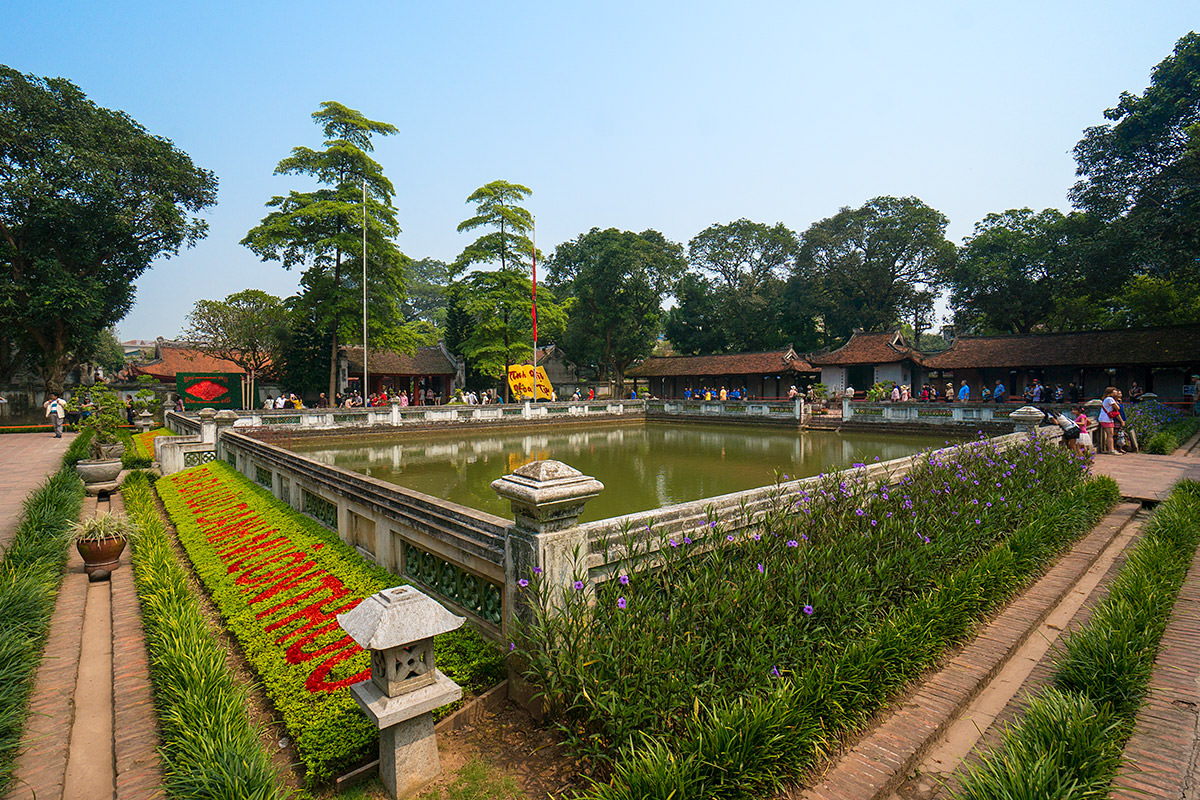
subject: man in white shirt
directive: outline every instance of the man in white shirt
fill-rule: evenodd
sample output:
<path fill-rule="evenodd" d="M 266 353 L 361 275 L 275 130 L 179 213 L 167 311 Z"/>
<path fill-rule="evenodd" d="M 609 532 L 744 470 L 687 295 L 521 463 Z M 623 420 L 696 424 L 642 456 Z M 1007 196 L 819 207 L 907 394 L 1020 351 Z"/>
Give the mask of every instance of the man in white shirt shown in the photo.
<path fill-rule="evenodd" d="M 52 422 L 54 430 L 53 438 L 62 438 L 62 426 L 66 413 L 65 403 L 57 393 L 51 392 L 51 400 L 46 403 L 46 416 L 50 418 Z"/>

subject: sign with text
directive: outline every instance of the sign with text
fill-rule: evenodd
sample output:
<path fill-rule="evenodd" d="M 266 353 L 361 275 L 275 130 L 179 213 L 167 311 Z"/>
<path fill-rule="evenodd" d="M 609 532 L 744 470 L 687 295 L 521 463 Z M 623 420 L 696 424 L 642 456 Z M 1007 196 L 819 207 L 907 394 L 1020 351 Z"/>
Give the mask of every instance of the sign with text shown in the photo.
<path fill-rule="evenodd" d="M 508 372 L 508 381 L 512 397 L 517 400 L 534 397 L 534 384 L 533 367 L 528 364 L 510 365 Z M 538 399 L 551 399 L 552 387 L 544 367 L 538 366 L 536 373 L 536 395 Z"/>

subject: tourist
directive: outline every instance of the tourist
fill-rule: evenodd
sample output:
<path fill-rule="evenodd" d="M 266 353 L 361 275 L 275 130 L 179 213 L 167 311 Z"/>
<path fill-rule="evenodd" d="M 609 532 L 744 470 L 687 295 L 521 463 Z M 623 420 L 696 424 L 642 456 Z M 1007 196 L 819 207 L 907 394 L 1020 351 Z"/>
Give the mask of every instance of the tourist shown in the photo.
<path fill-rule="evenodd" d="M 998 379 L 995 383 L 995 387 L 992 394 L 994 403 L 999 404 L 1004 402 L 1006 392 L 1006 388 L 1003 382 Z"/>
<path fill-rule="evenodd" d="M 174 411 L 181 413 L 185 410 L 184 403 L 182 396 L 177 394 L 175 396 L 174 407 Z"/>
<path fill-rule="evenodd" d="M 272 396 L 268 394 L 262 409 L 274 409 L 274 402 Z"/>
<path fill-rule="evenodd" d="M 945 385 L 945 391 L 944 396 L 947 403 L 954 401 L 954 389 L 952 381 L 948 380 Z"/>
<path fill-rule="evenodd" d="M 890 395 L 891 402 L 900 402 L 901 398 L 901 392 L 899 384 L 895 384 L 892 389 Z"/>
<path fill-rule="evenodd" d="M 62 438 L 62 429 L 63 421 L 66 416 L 66 405 L 57 392 L 50 392 L 50 399 L 45 404 L 45 416 L 49 417 L 53 426 L 53 438 Z"/>
<path fill-rule="evenodd" d="M 1116 443 L 1118 447 L 1126 452 L 1135 452 L 1139 449 L 1135 432 L 1127 423 L 1122 391 L 1117 390 L 1113 396 L 1116 403 L 1116 414 L 1114 418 L 1114 429 L 1116 436 Z"/>
<path fill-rule="evenodd" d="M 690 387 L 686 387 L 684 391 L 683 396 L 685 400 L 692 400 L 692 391 Z"/>
<path fill-rule="evenodd" d="M 958 402 L 968 402 L 970 397 L 970 392 L 969 387 L 966 381 L 962 379 L 958 395 Z"/>
<path fill-rule="evenodd" d="M 986 384 L 981 385 L 981 402 L 986 403 L 991 399 L 990 391 Z"/>
<path fill-rule="evenodd" d="M 407 390 L 401 390 L 399 397 L 399 405 L 402 407 L 409 407 L 409 398 Z"/>
<path fill-rule="evenodd" d="M 1073 404 L 1081 403 L 1082 398 L 1082 386 L 1078 385 L 1074 382 L 1070 382 L 1067 391 L 1067 399 Z"/>
<path fill-rule="evenodd" d="M 1054 401 L 1057 403 L 1062 403 L 1064 399 L 1065 395 L 1064 390 L 1061 384 L 1057 384 L 1054 391 Z"/>
<path fill-rule="evenodd" d="M 844 398 L 847 400 L 853 400 L 855 395 L 855 390 L 852 385 L 848 384 L 845 388 L 844 393 Z"/>
<path fill-rule="evenodd" d="M 1079 426 L 1068 416 L 1060 412 L 1051 413 L 1043 409 L 1044 417 L 1061 428 L 1063 442 L 1072 452 L 1079 456 L 1083 455 L 1078 440 L 1082 432 Z"/>
<path fill-rule="evenodd" d="M 911 387 L 906 384 L 901 387 L 901 402 L 908 402 L 911 398 Z"/>
<path fill-rule="evenodd" d="M 791 385 L 787 396 L 789 400 L 794 400 L 799 394 L 795 385 Z"/>
<path fill-rule="evenodd" d="M 594 387 L 589 387 L 588 398 L 589 401 L 594 400 L 595 396 L 595 391 Z"/>
<path fill-rule="evenodd" d="M 1102 454 L 1116 454 L 1120 453 L 1115 448 L 1115 429 L 1114 416 L 1116 412 L 1117 403 L 1113 397 L 1116 391 L 1115 387 L 1110 386 L 1103 391 L 1103 398 L 1098 418 L 1100 439 L 1097 445 L 1098 452 Z"/>
<path fill-rule="evenodd" d="M 1074 421 L 1081 431 L 1078 441 L 1079 448 L 1082 456 L 1085 450 L 1089 450 L 1094 448 L 1092 437 L 1089 431 L 1090 420 L 1086 413 L 1086 409 L 1082 405 L 1074 406 Z"/>
<path fill-rule="evenodd" d="M 321 409 L 327 408 L 329 404 L 325 392 L 320 392 L 316 404 L 316 408 Z"/>
<path fill-rule="evenodd" d="M 1133 381 L 1130 390 L 1130 402 L 1135 404 L 1139 403 L 1144 393 L 1144 388 L 1140 387 L 1137 381 Z"/>
<path fill-rule="evenodd" d="M 1044 387 L 1040 384 L 1039 380 L 1035 378 L 1030 393 L 1030 401 L 1034 404 L 1040 404 L 1044 398 Z"/>
<path fill-rule="evenodd" d="M 722 386 L 719 392 L 719 398 L 721 402 L 725 402 L 728 398 L 726 387 Z"/>

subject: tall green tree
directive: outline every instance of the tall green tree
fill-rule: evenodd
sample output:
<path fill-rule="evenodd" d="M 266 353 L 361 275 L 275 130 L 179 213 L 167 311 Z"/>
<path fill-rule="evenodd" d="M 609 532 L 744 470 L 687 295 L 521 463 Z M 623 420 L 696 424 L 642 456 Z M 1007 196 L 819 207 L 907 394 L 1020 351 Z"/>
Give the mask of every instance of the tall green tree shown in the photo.
<path fill-rule="evenodd" d="M 709 354 L 728 351 L 729 335 L 723 324 L 723 307 L 719 300 L 716 288 L 711 281 L 702 275 L 688 270 L 680 279 L 674 290 L 676 304 L 667 313 L 664 330 L 666 336 L 677 351 L 684 354 Z"/>
<path fill-rule="evenodd" d="M 282 300 L 261 290 L 248 289 L 229 295 L 223 300 L 198 300 L 188 318 L 184 334 L 198 349 L 236 364 L 246 372 L 250 379 L 250 398 L 253 406 L 255 396 L 254 385 L 258 378 L 271 374 L 279 363 L 288 334 L 289 317 Z"/>
<path fill-rule="evenodd" d="M 266 261 L 280 261 L 285 269 L 302 266 L 301 291 L 305 312 L 329 339 L 328 397 L 333 397 L 337 389 L 337 356 L 340 343 L 362 340 L 363 233 L 365 216 L 367 247 L 368 334 L 370 346 L 412 351 L 416 344 L 413 329 L 405 325 L 401 313 L 409 261 L 393 241 L 400 232 L 393 203 L 394 187 L 372 156 L 373 137 L 390 135 L 398 131 L 394 125 L 368 119 L 361 112 L 328 100 L 312 116 L 326 137 L 321 151 L 299 146 L 276 166 L 275 174 L 304 176 L 316 180 L 318 189 L 273 197 L 266 205 L 273 209 L 241 242 Z"/>
<path fill-rule="evenodd" d="M 1162 277 L 1195 274 L 1200 256 L 1200 35 L 1192 31 L 1178 41 L 1172 54 L 1153 68 L 1150 85 L 1140 96 L 1123 91 L 1116 106 L 1104 112 L 1108 123 L 1087 129 L 1074 151 L 1080 178 L 1069 195 L 1076 206 L 1105 221 L 1109 227 L 1108 235 L 1127 247 L 1134 271 Z"/>
<path fill-rule="evenodd" d="M 463 312 L 468 320 L 466 335 L 460 344 L 457 354 L 462 355 L 475 373 L 501 381 L 505 400 L 510 400 L 507 376 L 509 366 L 530 360 L 532 353 L 532 284 L 530 278 L 511 268 L 470 273 L 461 280 L 454 291 L 461 300 Z M 567 305 L 558 303 L 550 290 L 538 288 L 538 316 L 539 332 L 548 342 L 562 337 L 567 318 Z"/>
<path fill-rule="evenodd" d="M 947 218 L 915 197 L 900 198 L 886 196 L 874 198 L 859 208 L 842 208 L 837 214 L 813 224 L 802 236 L 796 274 L 813 278 L 819 283 L 826 343 L 847 339 L 855 327 L 878 331 L 899 322 L 902 307 L 910 291 L 936 288 L 941 274 L 956 256 L 955 247 L 945 237 Z"/>
<path fill-rule="evenodd" d="M 95 349 L 99 335 L 125 315 L 134 301 L 135 281 L 157 257 L 173 255 L 207 235 L 207 224 L 195 214 L 216 202 L 217 179 L 212 172 L 196 167 L 188 156 L 164 138 L 152 135 L 125 113 L 96 106 L 69 80 L 26 75 L 0 65 L 0 324 L 17 348 L 29 354 L 46 390 L 61 391 L 66 372 Z"/>
<path fill-rule="evenodd" d="M 1066 287 L 1059 283 L 1064 215 L 1056 209 L 1046 209 L 1038 213 L 1024 207 L 991 214 L 976 224 L 973 235 L 964 240 L 958 259 L 947 263 L 944 278 L 950 289 L 956 324 L 963 329 L 980 333 L 1005 333 L 1026 334 L 1047 323 L 1053 313 L 1056 295 Z"/>
<path fill-rule="evenodd" d="M 614 380 L 620 393 L 625 372 L 634 361 L 649 354 L 661 328 L 663 300 L 685 268 L 682 245 L 667 240 L 659 231 L 649 230 L 640 233 L 595 228 L 571 241 L 558 245 L 547 263 L 548 281 L 573 299 L 562 345 L 576 363 L 597 364 L 602 378 Z"/>
<path fill-rule="evenodd" d="M 478 265 L 496 265 L 503 270 L 528 271 L 534 247 L 530 238 L 534 225 L 532 214 L 520 204 L 532 193 L 530 188 L 498 179 L 478 188 L 467 198 L 467 202 L 476 204 L 475 213 L 457 226 L 458 233 L 482 229 L 486 231 L 464 249 L 453 265 L 453 274 L 458 275 L 470 267 Z"/>

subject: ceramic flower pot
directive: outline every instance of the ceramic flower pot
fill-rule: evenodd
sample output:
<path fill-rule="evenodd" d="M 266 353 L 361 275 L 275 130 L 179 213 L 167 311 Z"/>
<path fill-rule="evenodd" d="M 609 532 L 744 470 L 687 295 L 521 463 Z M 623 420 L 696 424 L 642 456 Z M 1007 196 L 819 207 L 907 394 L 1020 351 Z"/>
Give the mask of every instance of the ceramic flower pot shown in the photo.
<path fill-rule="evenodd" d="M 115 537 L 106 539 L 83 541 L 76 541 L 76 547 L 85 564 L 85 569 L 89 577 L 103 569 L 105 576 L 118 566 L 119 558 L 125 547 L 126 543 L 124 538 Z"/>

